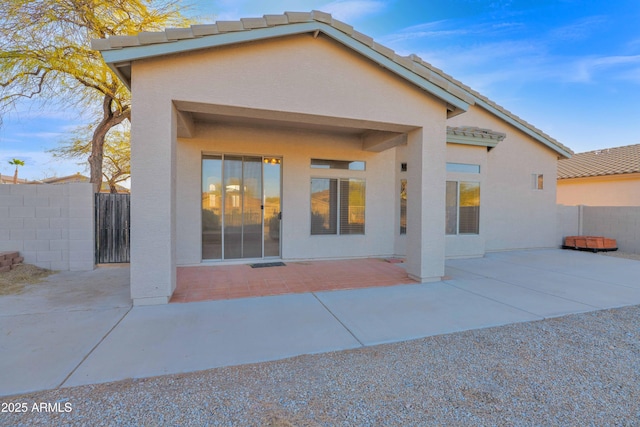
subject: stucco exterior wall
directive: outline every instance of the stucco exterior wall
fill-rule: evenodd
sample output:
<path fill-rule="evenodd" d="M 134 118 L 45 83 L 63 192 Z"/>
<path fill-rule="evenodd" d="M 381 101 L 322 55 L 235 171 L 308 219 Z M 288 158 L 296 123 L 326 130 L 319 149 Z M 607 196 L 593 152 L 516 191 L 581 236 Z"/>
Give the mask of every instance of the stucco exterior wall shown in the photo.
<path fill-rule="evenodd" d="M 223 106 L 229 105 L 271 111 L 311 114 L 336 118 L 334 125 L 339 126 L 341 117 L 401 124 L 419 127 L 423 124 L 445 119 L 444 103 L 428 95 L 414 86 L 334 41 L 322 36 L 315 38 L 308 34 L 235 45 L 156 59 L 141 60 L 133 64 L 133 73 L 136 86 L 133 93 L 149 95 L 158 100 L 183 100 Z"/>
<path fill-rule="evenodd" d="M 484 237 L 486 251 L 551 247 L 557 246 L 556 227 L 556 199 L 557 153 L 505 122 L 499 119 L 477 106 L 472 106 L 468 112 L 450 119 L 447 124 L 451 126 L 476 126 L 506 133 L 507 137 L 487 153 L 486 173 L 483 173 L 483 184 L 481 188 L 481 233 Z M 544 174 L 544 190 L 533 190 L 531 174 Z"/>
<path fill-rule="evenodd" d="M 44 268 L 56 270 L 86 271 L 94 269 L 94 244 L 95 240 L 94 225 L 94 196 L 91 183 L 68 183 L 62 184 L 15 185 L 11 184 L 0 185 L 0 251 L 19 251 L 25 262 Z"/>
<path fill-rule="evenodd" d="M 631 174 L 627 175 L 622 175 L 565 179 L 559 179 L 557 183 L 557 203 L 565 205 L 612 206 L 640 206 L 640 174 Z"/>

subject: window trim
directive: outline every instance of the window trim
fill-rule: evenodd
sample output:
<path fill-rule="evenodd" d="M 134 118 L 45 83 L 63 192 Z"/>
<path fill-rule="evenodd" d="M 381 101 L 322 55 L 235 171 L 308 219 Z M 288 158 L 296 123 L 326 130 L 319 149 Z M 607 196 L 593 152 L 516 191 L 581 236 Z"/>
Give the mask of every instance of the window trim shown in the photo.
<path fill-rule="evenodd" d="M 366 171 L 366 161 L 358 160 L 344 160 L 328 159 L 310 158 L 310 169 L 333 170 L 348 170 L 354 172 L 362 172 Z"/>
<path fill-rule="evenodd" d="M 449 173 L 455 173 L 476 174 L 480 174 L 481 170 L 481 165 L 477 164 L 464 163 L 452 162 L 446 162 L 446 171 Z"/>
<path fill-rule="evenodd" d="M 313 180 L 329 180 L 327 181 L 336 180 L 336 218 L 335 233 L 313 233 L 313 217 L 314 213 L 311 205 L 309 210 L 310 216 L 310 236 L 347 236 L 351 235 L 356 236 L 361 236 L 366 235 L 366 179 L 362 178 L 344 177 L 330 177 L 312 176 L 310 179 L 310 185 L 313 186 Z M 364 184 L 364 205 L 362 233 L 343 233 L 341 228 L 342 206 L 341 200 L 342 196 L 341 184 L 345 181 L 358 181 Z M 310 194 L 310 204 L 313 197 L 313 191 Z"/>
<path fill-rule="evenodd" d="M 531 176 L 531 188 L 534 190 L 543 191 L 544 189 L 544 174 L 532 173 Z"/>
<path fill-rule="evenodd" d="M 480 192 L 481 185 L 481 181 L 447 179 L 446 182 L 447 183 L 451 182 L 456 183 L 456 214 L 455 233 L 448 233 L 447 230 L 448 222 L 446 207 L 447 209 L 446 198 L 445 194 L 445 236 L 476 236 L 480 235 L 480 210 L 482 206 L 479 195 L 478 209 L 477 232 L 467 233 L 460 233 L 460 220 L 461 216 L 460 213 L 461 205 L 460 200 L 461 196 L 460 187 L 462 183 L 469 184 L 477 184 L 478 188 L 478 192 Z"/>

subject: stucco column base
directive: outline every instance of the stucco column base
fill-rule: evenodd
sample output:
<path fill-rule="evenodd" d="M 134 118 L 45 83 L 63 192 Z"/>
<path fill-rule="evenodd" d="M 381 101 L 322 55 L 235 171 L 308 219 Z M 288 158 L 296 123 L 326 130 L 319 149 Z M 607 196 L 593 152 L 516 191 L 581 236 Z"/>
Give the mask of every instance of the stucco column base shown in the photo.
<path fill-rule="evenodd" d="M 419 277 L 412 274 L 408 274 L 408 277 L 421 283 L 431 283 L 438 282 L 442 280 L 442 276 L 428 277 Z"/>
<path fill-rule="evenodd" d="M 151 297 L 149 298 L 134 298 L 133 301 L 133 305 L 138 306 L 157 305 L 168 304 L 170 298 L 168 297 Z"/>

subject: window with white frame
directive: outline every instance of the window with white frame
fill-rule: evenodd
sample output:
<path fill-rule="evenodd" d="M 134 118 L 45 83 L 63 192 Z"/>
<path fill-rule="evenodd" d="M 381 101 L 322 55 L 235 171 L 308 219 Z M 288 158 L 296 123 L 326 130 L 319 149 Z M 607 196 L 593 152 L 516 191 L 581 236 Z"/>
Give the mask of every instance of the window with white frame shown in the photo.
<path fill-rule="evenodd" d="M 365 228 L 365 179 L 311 178 L 311 235 L 335 235 L 364 234 Z"/>
<path fill-rule="evenodd" d="M 446 181 L 446 235 L 474 234 L 479 234 L 480 191 L 480 182 L 458 181 Z"/>
<path fill-rule="evenodd" d="M 543 174 L 534 174 L 536 173 L 532 174 L 532 188 L 535 190 L 543 190 L 544 186 L 544 181 Z"/>

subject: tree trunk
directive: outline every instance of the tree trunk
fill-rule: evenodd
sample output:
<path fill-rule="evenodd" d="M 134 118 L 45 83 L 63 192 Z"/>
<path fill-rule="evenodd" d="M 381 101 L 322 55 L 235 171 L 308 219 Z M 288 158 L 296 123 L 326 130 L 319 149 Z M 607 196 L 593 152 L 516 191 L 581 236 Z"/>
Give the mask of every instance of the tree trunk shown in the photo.
<path fill-rule="evenodd" d="M 106 136 L 110 129 L 122 122 L 130 116 L 130 110 L 118 112 L 112 111 L 113 98 L 106 94 L 103 101 L 103 118 L 97 126 L 92 137 L 92 147 L 91 154 L 88 159 L 90 167 L 90 182 L 92 183 L 94 193 L 99 193 L 101 189 L 102 183 L 103 149 Z"/>
<path fill-rule="evenodd" d="M 14 173 L 13 182 L 13 184 L 17 184 L 18 182 L 18 168 L 17 165 Z"/>

